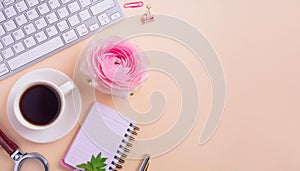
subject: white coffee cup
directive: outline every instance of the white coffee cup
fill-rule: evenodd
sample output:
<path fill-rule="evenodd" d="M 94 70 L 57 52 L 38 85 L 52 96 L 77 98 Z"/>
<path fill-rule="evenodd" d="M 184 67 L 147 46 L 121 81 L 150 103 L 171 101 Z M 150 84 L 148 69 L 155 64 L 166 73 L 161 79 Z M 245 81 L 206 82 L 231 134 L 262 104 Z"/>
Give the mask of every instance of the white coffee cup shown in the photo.
<path fill-rule="evenodd" d="M 65 110 L 65 104 L 66 98 L 74 88 L 74 84 L 72 81 L 68 81 L 60 85 L 56 85 L 56 84 L 47 80 L 34 80 L 36 81 L 31 81 L 27 83 L 24 87 L 20 88 L 17 93 L 14 100 L 13 107 L 14 113 L 17 119 L 24 127 L 35 130 L 43 130 L 48 128 L 52 126 L 60 119 L 63 114 Z M 48 94 L 53 97 L 55 94 L 57 99 L 57 112 L 53 118 L 49 123 L 41 124 L 37 124 L 33 122 L 33 120 L 26 119 L 26 116 L 33 116 L 27 111 L 33 108 L 38 107 L 43 108 L 43 105 L 52 104 L 53 100 L 48 102 Z M 36 91 L 33 90 L 37 87 L 46 89 L 50 90 L 47 95 L 46 91 L 40 95 L 37 95 Z M 42 112 L 37 115 L 36 114 L 37 112 L 35 111 L 35 116 L 42 118 L 44 117 Z M 33 98 L 29 100 L 29 91 L 33 91 L 31 93 Z M 52 94 L 49 93 L 51 89 Z M 25 108 L 27 110 L 25 113 Z"/>

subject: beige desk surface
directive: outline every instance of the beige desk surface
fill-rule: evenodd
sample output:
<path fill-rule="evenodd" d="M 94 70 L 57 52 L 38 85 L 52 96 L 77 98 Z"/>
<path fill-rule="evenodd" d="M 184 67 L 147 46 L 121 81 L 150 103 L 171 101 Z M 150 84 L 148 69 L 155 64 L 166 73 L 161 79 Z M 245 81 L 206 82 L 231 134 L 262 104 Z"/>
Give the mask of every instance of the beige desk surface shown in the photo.
<path fill-rule="evenodd" d="M 215 48 L 220 57 L 225 72 L 227 84 L 227 96 L 225 110 L 222 121 L 212 139 L 202 146 L 198 144 L 200 132 L 207 117 L 211 98 L 210 87 L 206 73 L 201 64 L 194 63 L 190 60 L 185 61 L 195 75 L 202 101 L 198 119 L 192 131 L 183 142 L 171 151 L 159 157 L 151 159 L 150 171 L 163 170 L 194 170 L 217 171 L 223 170 L 238 171 L 291 171 L 300 170 L 299 160 L 300 156 L 300 128 L 299 124 L 300 118 L 300 72 L 299 68 L 300 58 L 300 14 L 299 9 L 300 1 L 294 0 L 281 1 L 277 0 L 270 1 L 266 0 L 255 1 L 245 0 L 240 1 L 230 0 L 225 1 L 217 0 L 208 1 L 200 0 L 174 1 L 168 0 L 145 1 L 152 4 L 152 12 L 169 15 L 183 19 L 203 33 Z M 44 144 L 33 143 L 24 139 L 15 132 L 9 122 L 6 113 L 7 96 L 14 83 L 23 75 L 32 70 L 40 68 L 54 68 L 64 72 L 71 77 L 78 54 L 80 54 L 88 40 L 86 40 L 31 67 L 5 80 L 0 82 L 0 127 L 26 152 L 36 151 L 42 153 L 49 160 L 52 171 L 65 170 L 59 165 L 59 161 L 62 157 L 79 127 L 79 124 L 64 138 L 52 143 Z M 163 85 L 159 80 L 164 77 L 155 73 L 151 73 L 149 81 L 132 99 L 133 105 L 140 111 L 146 110 L 149 106 L 147 98 L 152 89 L 160 89 L 166 92 L 166 96 L 175 101 L 169 101 L 166 112 L 158 122 L 152 125 L 144 126 L 141 138 L 154 136 L 168 128 L 176 118 L 176 108 L 172 103 L 178 103 L 172 94 L 178 91 L 174 88 L 167 88 L 172 84 L 167 79 Z M 13 163 L 3 150 L 0 150 L 0 171 L 12 171 Z M 152 45 L 156 48 L 162 47 L 167 51 L 175 52 L 179 57 L 188 52 L 175 51 L 176 45 L 165 47 L 162 40 L 160 44 Z M 125 171 L 136 170 L 141 161 L 128 160 L 124 166 Z M 125 13 L 129 16 L 143 13 L 146 9 L 125 9 Z M 109 96 L 98 94 L 99 101 L 109 105 L 110 101 Z M 143 41 L 152 41 L 145 38 Z M 121 0 L 122 5 L 126 0 Z"/>

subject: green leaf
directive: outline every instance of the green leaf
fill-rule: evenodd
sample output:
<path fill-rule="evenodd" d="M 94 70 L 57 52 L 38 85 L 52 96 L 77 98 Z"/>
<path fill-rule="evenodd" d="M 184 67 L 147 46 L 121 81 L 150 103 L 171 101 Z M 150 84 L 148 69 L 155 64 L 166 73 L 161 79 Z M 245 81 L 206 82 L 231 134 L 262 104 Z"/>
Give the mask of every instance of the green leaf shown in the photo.
<path fill-rule="evenodd" d="M 86 171 L 93 171 L 93 168 L 88 166 L 85 170 Z"/>
<path fill-rule="evenodd" d="M 87 165 L 88 164 L 83 163 L 81 164 L 76 166 L 76 167 L 85 169 Z"/>
<path fill-rule="evenodd" d="M 101 151 L 97 156 L 96 158 L 99 159 L 103 158 L 101 156 Z"/>
<path fill-rule="evenodd" d="M 107 159 L 108 158 L 102 158 L 98 161 L 104 163 Z"/>
<path fill-rule="evenodd" d="M 88 171 L 92 171 L 93 167 L 91 162 L 88 162 L 86 168 Z"/>
<path fill-rule="evenodd" d="M 95 163 L 97 164 L 93 166 L 96 167 L 102 168 L 106 166 L 106 164 L 104 163 Z"/>
<path fill-rule="evenodd" d="M 97 161 L 94 155 L 93 155 L 91 159 L 91 161 L 92 165 L 97 162 Z"/>

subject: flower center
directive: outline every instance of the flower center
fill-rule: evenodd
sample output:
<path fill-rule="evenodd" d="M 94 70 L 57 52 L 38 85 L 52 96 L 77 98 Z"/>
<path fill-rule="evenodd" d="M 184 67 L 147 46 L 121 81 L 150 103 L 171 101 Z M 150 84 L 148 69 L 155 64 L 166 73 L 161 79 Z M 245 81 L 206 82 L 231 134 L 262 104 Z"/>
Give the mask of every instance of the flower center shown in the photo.
<path fill-rule="evenodd" d="M 115 58 L 114 64 L 116 65 L 120 65 L 121 63 L 121 62 L 120 58 L 116 57 L 118 58 Z"/>

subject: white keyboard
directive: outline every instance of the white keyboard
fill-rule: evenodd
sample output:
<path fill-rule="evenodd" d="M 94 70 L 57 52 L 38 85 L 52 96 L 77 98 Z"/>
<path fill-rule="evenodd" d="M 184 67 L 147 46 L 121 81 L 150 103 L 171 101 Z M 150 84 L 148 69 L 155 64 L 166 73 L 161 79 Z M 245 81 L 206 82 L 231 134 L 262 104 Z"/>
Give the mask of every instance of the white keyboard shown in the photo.
<path fill-rule="evenodd" d="M 124 18 L 124 15 L 117 0 L 4 0 L 0 1 L 0 80 L 2 80 L 33 64 L 62 50 L 92 35 L 96 32 Z"/>

